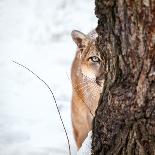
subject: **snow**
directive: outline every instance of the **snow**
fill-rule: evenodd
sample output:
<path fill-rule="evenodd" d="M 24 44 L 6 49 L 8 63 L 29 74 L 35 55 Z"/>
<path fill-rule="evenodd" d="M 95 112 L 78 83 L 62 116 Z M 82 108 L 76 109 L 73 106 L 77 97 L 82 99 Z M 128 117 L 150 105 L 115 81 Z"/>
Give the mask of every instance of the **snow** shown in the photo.
<path fill-rule="evenodd" d="M 92 132 L 91 130 L 88 134 L 87 138 L 85 139 L 82 145 L 77 154 L 78 155 L 91 155 L 91 150 L 92 136 Z"/>
<path fill-rule="evenodd" d="M 86 0 L 36 0 L 1 0 L 0 3 L 0 86 L 0 155 L 64 155 L 68 154 L 68 147 L 66 138 L 54 102 L 48 89 L 36 77 L 26 70 L 13 63 L 12 60 L 17 61 L 28 67 L 36 73 L 49 84 L 54 93 L 68 133 L 71 145 L 72 155 L 76 155 L 76 149 L 72 131 L 70 116 L 71 84 L 70 79 L 66 76 L 70 76 L 70 68 L 75 52 L 76 47 L 71 38 L 70 33 L 74 28 L 86 33 L 95 27 L 97 22 L 94 12 L 94 1 Z"/>

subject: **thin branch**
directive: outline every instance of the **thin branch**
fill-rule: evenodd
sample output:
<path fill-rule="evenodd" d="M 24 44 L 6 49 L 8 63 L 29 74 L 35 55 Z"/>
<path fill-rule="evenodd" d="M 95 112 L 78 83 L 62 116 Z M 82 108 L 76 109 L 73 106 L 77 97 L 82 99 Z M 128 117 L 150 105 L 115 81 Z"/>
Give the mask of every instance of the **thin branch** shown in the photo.
<path fill-rule="evenodd" d="M 15 61 L 13 61 L 14 63 L 24 68 L 30 72 L 42 82 L 45 84 L 45 85 L 49 90 L 52 95 L 52 97 L 55 103 L 59 116 L 60 119 L 62 124 L 63 128 L 64 129 L 67 140 L 68 145 L 69 155 L 71 155 L 71 150 L 70 143 L 66 128 L 65 127 L 61 114 L 59 109 L 58 106 L 56 99 L 52 90 L 46 82 L 42 79 L 35 73 L 27 67 Z"/>

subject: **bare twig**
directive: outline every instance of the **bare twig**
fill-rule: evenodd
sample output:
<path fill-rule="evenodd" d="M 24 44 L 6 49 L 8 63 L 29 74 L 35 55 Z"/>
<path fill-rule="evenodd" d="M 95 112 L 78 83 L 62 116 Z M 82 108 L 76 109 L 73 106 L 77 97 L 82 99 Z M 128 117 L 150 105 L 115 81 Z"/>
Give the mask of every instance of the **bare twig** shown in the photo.
<path fill-rule="evenodd" d="M 15 61 L 13 61 L 14 63 L 24 68 L 30 72 L 42 82 L 45 84 L 45 85 L 49 90 L 52 95 L 52 97 L 55 103 L 59 116 L 60 119 L 62 124 L 63 128 L 64 129 L 67 140 L 68 145 L 69 155 L 71 155 L 71 150 L 70 143 L 66 128 L 65 127 L 61 114 L 57 103 L 56 99 L 52 90 L 46 82 L 42 79 L 35 73 L 27 67 Z"/>
<path fill-rule="evenodd" d="M 89 106 L 88 107 L 88 103 L 87 105 L 81 97 L 81 99 L 82 101 L 88 109 L 91 115 L 94 117 L 94 115 L 91 110 Z M 69 77 L 67 71 L 66 73 L 68 78 L 71 82 L 71 79 Z M 74 86 L 73 84 L 72 86 L 75 91 L 76 92 L 77 92 L 75 87 Z"/>

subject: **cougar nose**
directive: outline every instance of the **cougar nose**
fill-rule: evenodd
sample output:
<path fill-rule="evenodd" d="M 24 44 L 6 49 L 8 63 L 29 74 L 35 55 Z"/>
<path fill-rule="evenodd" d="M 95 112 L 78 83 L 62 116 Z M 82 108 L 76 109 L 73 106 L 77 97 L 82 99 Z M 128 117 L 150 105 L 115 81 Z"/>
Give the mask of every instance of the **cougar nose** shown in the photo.
<path fill-rule="evenodd" d="M 103 73 L 99 75 L 96 77 L 96 82 L 99 86 L 103 86 L 102 85 L 104 81 L 104 74 Z"/>

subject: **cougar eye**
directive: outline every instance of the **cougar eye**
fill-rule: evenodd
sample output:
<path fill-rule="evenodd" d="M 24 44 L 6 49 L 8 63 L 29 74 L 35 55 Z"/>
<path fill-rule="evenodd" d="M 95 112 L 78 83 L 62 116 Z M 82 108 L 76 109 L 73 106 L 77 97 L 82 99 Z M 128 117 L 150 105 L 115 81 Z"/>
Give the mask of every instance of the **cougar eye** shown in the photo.
<path fill-rule="evenodd" d="M 95 63 L 99 63 L 100 61 L 100 60 L 97 56 L 93 56 L 88 59 Z"/>

